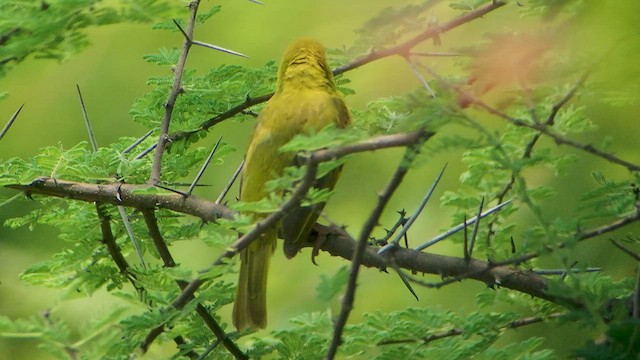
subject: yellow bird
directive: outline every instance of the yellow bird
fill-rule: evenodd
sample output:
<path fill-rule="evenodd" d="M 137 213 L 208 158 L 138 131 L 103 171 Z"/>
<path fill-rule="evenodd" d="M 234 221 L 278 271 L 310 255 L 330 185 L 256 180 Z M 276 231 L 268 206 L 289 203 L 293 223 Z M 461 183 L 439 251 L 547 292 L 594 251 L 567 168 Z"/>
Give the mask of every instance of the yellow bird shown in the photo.
<path fill-rule="evenodd" d="M 258 117 L 247 151 L 240 196 L 242 202 L 258 201 L 266 197 L 265 183 L 282 175 L 284 168 L 294 165 L 295 154 L 278 151 L 296 135 L 317 131 L 331 124 L 344 128 L 350 124 L 350 116 L 343 99 L 337 90 L 331 70 L 327 63 L 324 47 L 316 40 L 302 39 L 291 44 L 284 55 L 279 69 L 276 92 Z M 241 252 L 241 266 L 233 312 L 233 324 L 239 330 L 250 328 L 265 328 L 267 323 L 266 302 L 267 275 L 271 256 L 276 246 L 278 229 L 274 227 L 265 231 L 262 236 Z M 284 250 L 287 257 L 291 258 L 299 251 L 303 241 L 307 238 L 321 211 L 324 203 L 308 207 L 302 207 L 287 215 L 282 223 L 282 234 L 285 240 Z M 319 188 L 333 188 L 339 175 L 340 169 L 335 169 L 316 182 L 315 186 Z"/>

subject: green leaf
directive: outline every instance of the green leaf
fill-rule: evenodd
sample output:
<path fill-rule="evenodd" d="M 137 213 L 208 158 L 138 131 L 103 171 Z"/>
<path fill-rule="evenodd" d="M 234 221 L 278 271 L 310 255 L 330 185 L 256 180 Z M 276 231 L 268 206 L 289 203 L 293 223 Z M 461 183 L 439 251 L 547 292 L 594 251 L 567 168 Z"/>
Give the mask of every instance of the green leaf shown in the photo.
<path fill-rule="evenodd" d="M 178 62 L 180 54 L 179 50 L 175 48 L 169 49 L 165 48 L 161 48 L 159 54 L 151 54 L 143 56 L 143 59 L 148 62 L 158 65 L 175 66 Z M 156 82 L 148 82 L 148 84 L 159 84 Z M 171 78 L 167 78 L 168 81 Z"/>
<path fill-rule="evenodd" d="M 320 281 L 316 288 L 316 296 L 318 300 L 326 303 L 330 302 L 340 294 L 344 288 L 347 282 L 349 273 L 347 266 L 343 266 L 338 269 L 334 275 L 330 276 L 323 274 L 320 277 Z"/>

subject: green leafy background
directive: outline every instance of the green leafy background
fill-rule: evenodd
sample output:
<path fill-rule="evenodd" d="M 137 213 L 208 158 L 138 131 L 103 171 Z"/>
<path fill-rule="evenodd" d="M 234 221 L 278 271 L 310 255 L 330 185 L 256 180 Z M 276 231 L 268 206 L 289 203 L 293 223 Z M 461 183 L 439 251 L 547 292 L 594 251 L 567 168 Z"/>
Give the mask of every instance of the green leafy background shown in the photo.
<path fill-rule="evenodd" d="M 139 137 L 147 131 L 145 126 L 159 120 L 163 104 L 150 102 L 141 95 L 152 90 L 167 92 L 172 74 L 168 65 L 174 63 L 182 40 L 178 32 L 155 30 L 145 21 L 184 17 L 186 12 L 175 6 L 139 8 L 126 2 L 106 1 L 95 6 L 131 9 L 127 16 L 101 11 L 87 16 L 91 22 L 82 33 L 64 41 L 51 53 L 32 53 L 0 78 L 0 119 L 8 119 L 22 103 L 26 104 L 18 120 L 0 144 L 0 159 L 33 157 L 46 147 L 48 152 L 87 151 L 88 146 L 75 147 L 87 138 L 75 86 L 80 85 L 99 145 L 128 144 L 120 137 Z M 331 51 L 335 66 L 374 43 L 366 31 L 356 32 L 366 23 L 388 35 L 394 31 L 370 20 L 387 7 L 415 3 L 411 1 L 267 1 L 263 7 L 247 1 L 202 1 L 202 16 L 219 4 L 222 10 L 195 31 L 197 39 L 248 54 L 248 60 L 197 47 L 192 48 L 184 81 L 186 92 L 202 92 L 204 100 L 201 106 L 175 110 L 184 120 L 174 130 L 190 130 L 207 114 L 216 114 L 246 90 L 256 97 L 269 91 L 278 59 L 290 40 L 308 36 L 321 40 Z M 628 36 L 638 36 L 638 26 L 633 17 L 640 12 L 635 1 L 600 2 L 595 1 L 567 1 L 570 6 L 587 6 L 561 37 L 568 50 L 557 54 L 566 64 L 581 67 L 602 55 L 604 64 L 591 79 L 597 85 L 590 87 L 561 116 L 559 128 L 588 130 L 592 124 L 574 124 L 586 115 L 598 130 L 574 135 L 578 140 L 605 146 L 620 157 L 638 162 L 639 71 L 634 60 L 640 53 L 640 48 L 626 45 Z M 123 297 L 113 297 L 102 288 L 86 298 L 74 292 L 88 289 L 59 290 L 30 285 L 42 280 L 23 274 L 28 267 L 73 247 L 74 237 L 48 225 L 28 226 L 34 218 L 13 220 L 0 227 L 0 315 L 21 319 L 20 329 L 42 329 L 44 311 L 67 323 L 53 321 L 50 331 L 62 340 L 78 333 L 82 327 L 99 328 L 131 309 Z M 422 318 L 462 327 L 507 322 L 516 318 L 508 310 L 512 301 L 478 283 L 470 281 L 435 290 L 416 287 L 420 299 L 417 303 L 397 277 L 367 269 L 361 275 L 352 321 L 363 336 L 388 322 Z M 489 186 L 479 178 L 490 169 L 473 166 L 486 164 L 473 159 L 486 157 L 485 148 L 463 154 L 455 144 L 470 131 L 467 127 L 446 127 L 440 144 L 421 158 L 422 166 L 411 172 L 389 206 L 382 223 L 390 227 L 398 217 L 393 210 L 413 209 L 445 162 L 450 164 L 435 197 L 411 231 L 408 239 L 416 245 L 459 221 L 452 206 L 479 197 L 463 195 L 467 187 Z M 273 337 L 297 342 L 300 350 L 317 338 L 298 339 L 300 332 L 289 334 L 287 328 L 311 326 L 321 334 L 331 327 L 330 316 L 338 310 L 337 287 L 330 279 L 346 262 L 322 253 L 313 267 L 308 251 L 288 262 L 278 250 L 271 264 L 269 297 L 270 329 L 278 329 Z M 536 194 L 547 219 L 563 218 L 565 230 L 572 231 L 569 221 L 578 201 L 584 198 L 589 209 L 599 205 L 603 196 L 628 183 L 628 171 L 576 151 L 563 149 L 565 158 L 526 170 L 532 186 L 544 185 L 554 188 L 552 196 L 542 187 Z M 347 162 L 342 177 L 325 212 L 355 235 L 402 154 L 401 149 L 356 155 Z M 422 86 L 404 61 L 396 57 L 373 63 L 344 75 L 355 94 L 347 96 L 347 103 L 357 116 L 389 122 L 401 121 L 402 108 L 390 109 L 381 97 L 404 95 Z M 250 115 L 215 126 L 197 145 L 203 147 L 181 162 L 200 162 L 220 135 L 228 146 L 225 156 L 207 171 L 203 182 L 212 186 L 195 189 L 198 196 L 215 198 L 242 158 L 253 122 Z M 499 346 L 482 356 L 507 359 L 510 354 L 550 348 L 562 357 L 585 344 L 585 330 L 570 324 L 557 327 L 541 324 L 513 331 L 498 340 Z M 525 17 L 514 3 L 505 8 L 442 36 L 442 51 L 474 46 L 488 40 L 483 34 L 505 31 L 536 31 L 551 21 L 562 21 L 571 18 Z M 636 265 L 604 240 L 594 240 L 576 249 L 576 256 L 592 266 L 602 266 L 615 281 L 634 274 Z M 176 238 L 199 237 L 203 240 L 176 241 L 170 245 L 176 259 L 190 269 L 198 269 L 209 263 L 218 253 L 206 243 L 228 243 L 229 238 L 211 240 L 195 226 Z M 53 217 L 61 200 L 39 198 L 39 203 L 21 199 L 0 208 L 0 222 L 52 204 L 32 217 Z M 33 338 L 0 338 L 0 353 L 19 358 L 48 358 L 43 351 L 35 348 Z M 456 9 L 442 5 L 426 13 L 442 22 L 484 1 L 450 1 Z M 407 358 L 413 350 L 392 348 L 386 350 L 370 349 L 381 358 Z M 453 68 L 454 59 L 433 59 L 436 69 L 463 77 L 462 68 Z M 459 243 L 448 241 L 429 251 L 459 256 L 463 254 Z M 474 112 L 489 129 L 505 129 L 502 121 Z M 237 65 L 256 68 L 241 79 L 227 79 Z M 524 238 L 532 215 L 523 210 L 517 217 Z M 477 313 L 476 296 L 490 297 L 488 313 Z M 234 87 L 222 81 L 238 81 L 238 93 L 221 92 L 216 86 Z M 439 359 L 438 349 L 423 348 L 417 356 Z M 98 231 L 94 219 L 87 219 L 79 231 Z M 346 347 L 371 343 L 371 338 L 352 338 Z M 147 358 L 163 358 L 164 348 L 156 345 Z M 542 260 L 540 266 L 563 266 L 556 257 Z M 254 356 L 272 345 L 259 342 L 253 344 Z M 171 178 L 189 182 L 193 174 L 177 172 Z M 505 137 L 520 138 L 522 129 L 507 129 Z M 211 88 L 190 88 L 189 83 L 211 82 Z M 611 236 L 620 237 L 639 228 L 636 224 Z M 231 306 L 224 306 L 219 314 L 228 323 Z M 65 282 L 66 268 L 49 281 Z M 285 357 L 309 358 L 303 354 L 287 354 L 288 346 L 280 354 Z M 68 211 L 90 205 L 70 202 Z M 16 193 L 0 188 L 2 200 Z M 578 76 L 557 75 L 571 84 Z M 409 328 L 406 336 L 429 330 Z M 0 17 L 0 27 L 16 20 Z M 553 142 L 545 140 L 541 147 L 555 149 Z M 487 345 L 469 340 L 469 348 Z M 539 353 L 531 358 L 546 358 L 550 353 Z M 601 224 L 604 220 L 595 218 L 587 224 Z M 0 10 L 17 2 L 0 3 Z M 611 214 L 619 214 L 621 209 L 609 209 Z M 105 342 L 118 339 L 102 335 Z M 136 177 L 136 168 L 125 170 Z M 170 22 L 155 27 L 171 28 Z M 446 355 L 464 358 L 464 353 Z M 528 341 L 533 335 L 545 338 Z M 134 253 L 127 258 L 135 264 Z M 315 288 L 323 292 L 319 300 Z M 233 281 L 233 275 L 220 280 Z M 45 49 L 51 44 L 36 44 Z"/>

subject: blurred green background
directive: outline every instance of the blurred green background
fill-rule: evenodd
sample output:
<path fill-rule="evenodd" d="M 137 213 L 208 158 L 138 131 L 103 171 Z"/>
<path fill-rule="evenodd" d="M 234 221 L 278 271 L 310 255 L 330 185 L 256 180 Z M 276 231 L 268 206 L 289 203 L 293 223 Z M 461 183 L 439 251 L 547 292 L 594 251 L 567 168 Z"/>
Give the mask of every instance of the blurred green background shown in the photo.
<path fill-rule="evenodd" d="M 10 97 L 0 103 L 0 120 L 3 124 L 23 102 L 26 106 L 10 131 L 0 144 L 0 158 L 31 157 L 43 146 L 62 144 L 67 148 L 87 139 L 75 85 L 80 85 L 99 145 L 105 146 L 122 136 L 140 136 L 147 131 L 131 121 L 128 111 L 133 100 L 151 88 L 144 84 L 148 77 L 167 70 L 142 61 L 142 56 L 163 47 L 179 47 L 182 41 L 181 34 L 151 30 L 151 25 L 114 25 L 89 29 L 92 46 L 64 62 L 29 59 L 15 67 L 7 77 L 0 79 L 0 91 L 10 91 Z M 277 60 L 290 41 L 308 36 L 316 38 L 330 48 L 350 46 L 356 37 L 354 30 L 386 7 L 412 3 L 408 0 L 324 1 L 264 1 L 264 6 L 237 0 L 203 1 L 203 9 L 221 3 L 223 11 L 196 31 L 196 39 L 248 54 L 251 59 L 241 59 L 198 47 L 192 49 L 187 66 L 203 71 L 224 63 L 258 67 L 270 60 Z M 622 108 L 613 108 L 599 101 L 604 91 L 628 87 L 634 78 L 627 76 L 638 62 L 610 47 L 623 34 L 639 33 L 631 18 L 639 6 L 635 0 L 612 2 L 591 1 L 584 15 L 555 34 L 565 45 L 574 48 L 577 60 L 582 50 L 606 56 L 607 65 L 599 69 L 593 77 L 602 92 L 589 92 L 578 98 L 601 128 L 589 137 L 581 136 L 578 140 L 599 143 L 607 136 L 613 139 L 611 150 L 622 158 L 638 162 L 639 106 L 635 103 Z M 55 290 L 25 286 L 17 276 L 30 265 L 48 258 L 68 246 L 57 238 L 55 229 L 42 226 L 31 230 L 0 228 L 0 314 L 14 318 L 36 316 L 48 311 L 76 326 L 120 301 L 102 291 L 89 298 L 79 298 Z M 326 306 L 314 298 L 320 274 L 331 274 L 348 262 L 322 254 L 317 259 L 319 266 L 311 266 L 308 251 L 288 262 L 278 250 L 272 263 L 269 297 L 270 328 L 287 326 L 287 319 L 304 312 L 323 311 Z M 378 310 L 385 311 L 413 306 L 436 306 L 462 313 L 474 311 L 474 296 L 485 286 L 469 281 L 436 290 L 415 287 L 421 300 L 417 303 L 396 276 L 369 269 L 362 271 L 352 321 L 359 321 L 363 312 Z M 397 164 L 402 151 L 390 150 L 355 156 L 346 166 L 333 199 L 326 208 L 326 213 L 356 236 L 380 190 Z M 439 206 L 437 199 L 446 189 L 459 187 L 458 178 L 465 169 L 458 152 L 436 156 L 410 174 L 384 215 L 382 224 L 391 225 L 396 219 L 395 210 L 413 209 L 445 162 L 450 164 L 440 187 L 410 234 L 409 240 L 418 244 L 450 226 L 450 210 Z M 615 180 L 625 178 L 627 171 L 572 150 L 580 159 L 560 178 L 544 167 L 529 175 L 531 184 L 545 183 L 554 185 L 559 195 L 547 204 L 548 213 L 570 218 L 580 194 L 596 186 L 589 173 L 597 168 Z M 347 98 L 350 108 L 361 108 L 378 97 L 402 94 L 420 87 L 420 83 L 401 58 L 388 58 L 347 73 L 356 94 Z M 560 18 L 554 23 L 521 17 L 516 5 L 512 4 L 443 36 L 442 51 L 468 47 L 485 39 L 484 34 L 512 31 L 537 32 L 564 20 Z M 197 189 L 197 195 L 214 199 L 241 160 L 252 123 L 227 121 L 212 129 L 209 136 L 197 145 L 210 148 L 220 135 L 238 149 L 223 165 L 209 168 L 203 182 L 213 186 Z M 580 247 L 580 252 L 591 265 L 604 267 L 616 279 L 635 272 L 635 265 L 604 241 L 593 240 Z M 542 324 L 510 332 L 505 342 L 534 335 L 548 337 L 547 345 L 566 355 L 570 349 L 582 345 L 582 339 L 571 338 L 581 330 L 568 327 L 555 328 L 562 336 L 550 333 L 551 328 Z M 217 254 L 200 242 L 179 242 L 172 247 L 177 260 L 197 269 L 209 263 Z M 0 353 L 11 359 L 46 359 L 47 355 L 35 348 L 33 339 L 0 339 Z M 0 222 L 38 207 L 38 202 L 25 199 L 0 208 Z M 460 13 L 447 7 L 446 1 L 432 10 L 432 16 L 443 22 Z M 463 74 L 452 67 L 453 59 L 433 59 L 432 66 L 441 72 Z M 445 242 L 430 250 L 439 253 L 462 256 L 459 246 Z M 162 347 L 155 347 L 145 358 L 163 358 Z M 499 129 L 504 124 L 499 120 L 486 117 L 486 123 Z M 0 189 L 1 199 L 13 196 L 14 192 Z M 520 227 L 527 228 L 527 215 L 522 213 Z M 231 307 L 222 317 L 228 323 Z M 618 235 L 631 230 L 626 227 Z"/>

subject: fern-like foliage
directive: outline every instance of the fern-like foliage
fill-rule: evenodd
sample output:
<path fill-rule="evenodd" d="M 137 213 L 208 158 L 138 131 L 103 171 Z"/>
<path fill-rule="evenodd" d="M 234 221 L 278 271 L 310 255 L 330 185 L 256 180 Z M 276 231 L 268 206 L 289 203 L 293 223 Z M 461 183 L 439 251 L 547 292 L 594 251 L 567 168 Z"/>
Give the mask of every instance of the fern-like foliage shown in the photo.
<path fill-rule="evenodd" d="M 307 172 L 303 160 L 313 151 L 339 148 L 380 136 L 427 131 L 437 134 L 417 150 L 411 171 L 442 165 L 434 160 L 445 154 L 457 159 L 458 181 L 440 194 L 440 204 L 450 210 L 452 226 L 476 215 L 482 198 L 486 208 L 511 199 L 511 205 L 481 221 L 475 233 L 473 255 L 458 272 L 462 282 L 499 268 L 512 277 L 532 280 L 519 288 L 507 286 L 514 278 L 482 279 L 484 288 L 465 288 L 465 297 L 475 300 L 475 308 L 455 310 L 427 303 L 391 311 L 373 310 L 346 325 L 338 353 L 344 358 L 387 359 L 554 359 L 563 356 L 539 336 L 513 342 L 511 335 L 521 327 L 544 322 L 552 328 L 571 323 L 583 330 L 579 335 L 583 348 L 566 350 L 583 358 L 628 359 L 638 355 L 640 324 L 630 316 L 630 300 L 638 292 L 635 274 L 622 276 L 611 271 L 593 272 L 591 264 L 578 249 L 585 241 L 638 220 L 640 191 L 637 159 L 631 159 L 624 175 L 609 170 L 617 155 L 583 140 L 607 130 L 579 94 L 598 94 L 599 84 L 581 80 L 576 70 L 568 71 L 569 53 L 545 59 L 548 72 L 563 72 L 563 76 L 481 87 L 469 73 L 479 61 L 472 57 L 453 61 L 459 72 L 449 76 L 416 54 L 396 53 L 410 61 L 423 86 L 413 91 L 371 99 L 363 107 L 351 109 L 354 125 L 348 130 L 331 127 L 297 137 L 279 150 L 297 155 L 301 165 L 287 168 L 282 176 L 266 184 L 271 194 L 259 202 L 243 203 L 229 195 L 224 206 L 230 215 L 212 222 L 166 209 L 127 208 L 129 226 L 121 219 L 120 202 L 78 201 L 26 192 L 25 199 L 36 199 L 38 208 L 1 220 L 8 229 L 54 226 L 66 246 L 49 259 L 28 266 L 19 277 L 25 284 L 62 290 L 66 299 L 105 292 L 118 304 L 79 325 L 64 318 L 55 307 L 42 316 L 16 318 L 0 315 L 0 337 L 36 339 L 41 349 L 56 358 L 126 359 L 140 351 L 153 329 L 163 329 L 155 341 L 169 349 L 164 357 L 222 359 L 233 357 L 211 330 L 212 321 L 251 358 L 322 359 L 330 346 L 349 273 L 347 265 L 318 278 L 317 299 L 325 308 L 292 317 L 287 326 L 256 334 L 233 331 L 227 321 L 227 307 L 234 301 L 236 260 L 216 260 L 215 265 L 201 270 L 186 262 L 168 261 L 162 245 L 172 251 L 179 242 L 202 243 L 211 254 L 223 253 L 242 235 L 256 228 L 255 215 L 278 212 Z M 94 151 L 85 143 L 44 147 L 30 159 L 11 158 L 0 161 L 0 187 L 35 189 L 51 178 L 95 186 L 139 184 L 135 195 L 173 196 L 187 204 L 191 195 L 146 185 L 153 165 L 153 155 L 142 156 L 155 147 L 180 58 L 180 49 L 163 47 L 143 60 L 157 66 L 157 74 L 147 79 L 148 91 L 132 101 L 130 117 L 153 134 L 133 148 L 136 137 L 125 137 Z M 165 1 L 143 0 L 98 1 L 60 0 L 56 1 L 5 1 L 0 4 L 0 77 L 28 57 L 65 60 L 91 44 L 86 31 L 93 26 L 121 23 L 156 22 L 153 28 L 177 32 L 173 19 L 186 29 L 189 8 Z M 206 70 L 186 67 L 167 135 L 171 140 L 162 160 L 161 186 L 178 187 L 197 173 L 210 151 L 198 144 L 219 121 L 252 121 L 264 104 L 254 100 L 273 92 L 277 69 L 275 60 L 260 66 L 222 65 Z M 328 50 L 334 66 L 396 46 L 444 23 L 433 14 L 441 2 L 431 0 L 387 8 L 362 25 L 353 46 Z M 528 16 L 539 16 L 549 22 L 558 17 L 569 23 L 591 9 L 587 1 L 508 1 Z M 552 206 L 562 190 L 559 182 L 575 182 L 571 172 L 587 163 L 593 178 L 574 202 Z M 446 0 L 446 11 L 463 17 L 503 2 L 483 0 Z M 632 106 L 639 101 L 635 87 L 602 91 L 598 99 L 610 106 Z M 412 286 L 446 287 L 452 269 L 446 268 L 430 279 L 407 274 Z M 312 188 L 301 201 L 303 207 L 331 200 L 334 192 Z M 217 170 L 237 148 L 221 141 L 210 166 Z M 201 25 L 220 15 L 221 7 L 202 4 L 194 25 Z M 345 73 L 335 78 L 339 89 L 345 96 L 354 94 L 359 85 Z M 191 300 L 175 305 L 183 286 L 195 279 L 202 284 Z M 319 177 L 353 160 L 348 156 L 319 164 Z M 447 239 L 456 250 L 468 245 L 471 226 Z M 640 237 L 632 230 L 620 237 L 625 246 L 637 249 Z M 162 236 L 151 236 L 148 213 L 152 209 Z M 478 55 L 483 44 L 457 46 L 470 50 L 461 55 Z M 469 273 L 472 260 L 487 265 L 484 270 Z M 139 262 L 131 237 L 137 239 L 145 263 Z M 425 235 L 410 230 L 411 246 Z M 548 263 L 559 268 L 546 274 L 538 270 Z M 444 31 L 425 44 L 440 45 Z M 387 272 L 395 271 L 394 257 L 388 257 Z M 13 196 L 1 205 L 28 200 Z M 589 157 L 599 160 L 603 166 L 584 160 Z M 530 288 L 543 289 L 532 298 Z M 604 334 L 605 342 L 594 340 Z"/>

